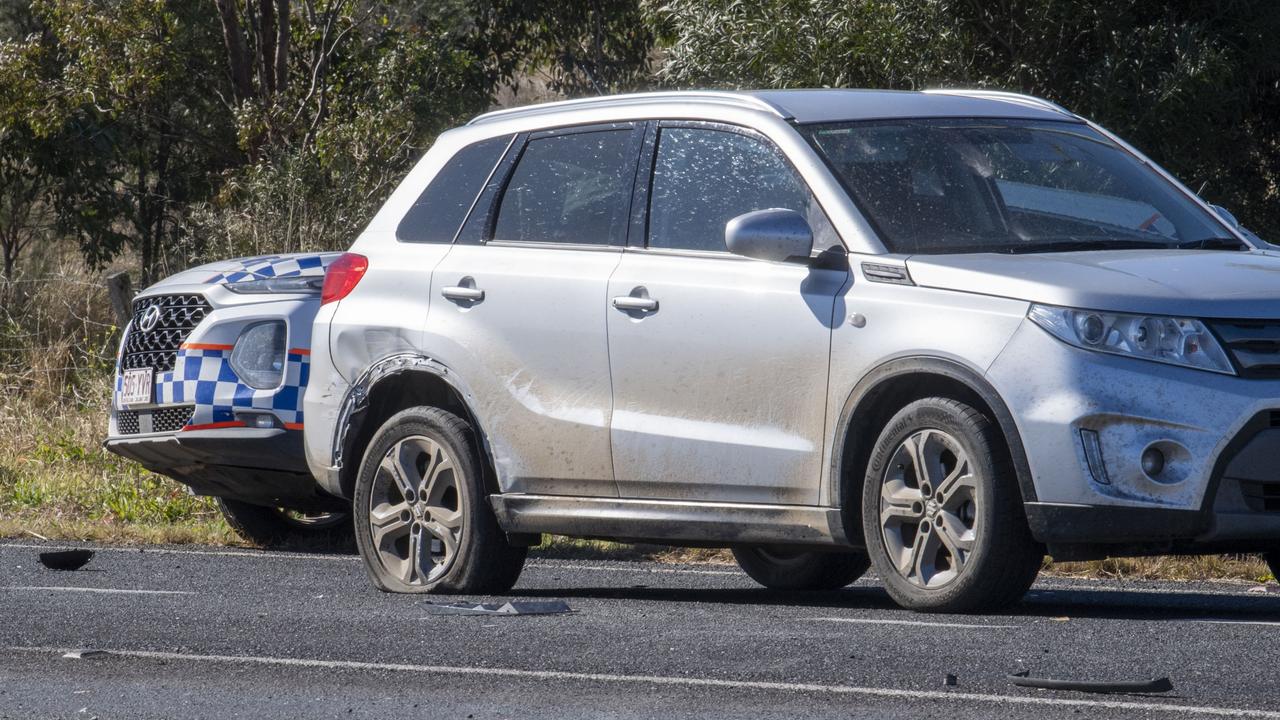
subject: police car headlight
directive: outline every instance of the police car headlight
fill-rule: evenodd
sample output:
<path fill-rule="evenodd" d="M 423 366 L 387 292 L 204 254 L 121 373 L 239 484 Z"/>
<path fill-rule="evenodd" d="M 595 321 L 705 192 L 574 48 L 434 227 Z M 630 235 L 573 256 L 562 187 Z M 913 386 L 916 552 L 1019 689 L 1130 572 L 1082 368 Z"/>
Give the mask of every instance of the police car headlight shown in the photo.
<path fill-rule="evenodd" d="M 279 386 L 283 378 L 286 359 L 286 327 L 283 321 L 276 320 L 254 324 L 244 329 L 235 344 L 230 361 L 232 369 L 245 384 L 257 389 L 271 389 Z"/>
<path fill-rule="evenodd" d="M 225 287 L 230 291 L 241 294 L 300 294 L 319 295 L 324 281 L 324 276 L 294 276 L 288 277 L 263 278 L 226 284 Z"/>

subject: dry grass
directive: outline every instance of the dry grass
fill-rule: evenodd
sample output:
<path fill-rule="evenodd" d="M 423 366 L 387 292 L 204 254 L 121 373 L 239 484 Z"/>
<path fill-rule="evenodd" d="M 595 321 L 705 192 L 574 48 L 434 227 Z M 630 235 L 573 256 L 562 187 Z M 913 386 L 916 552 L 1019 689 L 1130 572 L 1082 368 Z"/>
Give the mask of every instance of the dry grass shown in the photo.
<path fill-rule="evenodd" d="M 226 543 L 237 540 L 208 499 L 192 497 L 179 484 L 105 451 L 101 446 L 105 433 L 109 377 L 104 376 L 96 382 L 83 382 L 80 401 L 61 403 L 38 402 L 32 399 L 9 397 L 0 409 L 0 536 L 38 535 L 50 538 L 107 542 Z"/>
<path fill-rule="evenodd" d="M 1274 577 L 1261 557 L 1250 555 L 1208 555 L 1181 557 L 1161 556 L 1138 558 L 1125 558 L 1086 562 L 1046 563 L 1046 571 L 1053 575 L 1069 577 L 1143 580 L 1230 581 L 1260 582 L 1275 581 Z"/>
<path fill-rule="evenodd" d="M 120 542 L 233 542 L 235 537 L 208 500 L 192 497 L 177 484 L 103 450 L 117 331 L 101 277 L 86 271 L 76 258 L 34 258 L 27 272 L 12 282 L 0 281 L 0 536 L 38 535 L 51 538 Z"/>

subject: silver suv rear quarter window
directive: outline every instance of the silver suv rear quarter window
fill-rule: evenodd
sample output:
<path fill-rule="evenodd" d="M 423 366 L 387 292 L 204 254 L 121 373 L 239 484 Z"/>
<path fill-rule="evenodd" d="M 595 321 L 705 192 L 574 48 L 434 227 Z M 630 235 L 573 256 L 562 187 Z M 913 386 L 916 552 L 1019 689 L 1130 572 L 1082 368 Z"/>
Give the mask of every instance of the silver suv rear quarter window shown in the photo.
<path fill-rule="evenodd" d="M 419 243 L 452 243 L 481 189 L 511 141 L 511 136 L 502 136 L 484 140 L 465 147 L 456 153 L 434 177 L 399 224 L 396 234 L 399 241 Z"/>

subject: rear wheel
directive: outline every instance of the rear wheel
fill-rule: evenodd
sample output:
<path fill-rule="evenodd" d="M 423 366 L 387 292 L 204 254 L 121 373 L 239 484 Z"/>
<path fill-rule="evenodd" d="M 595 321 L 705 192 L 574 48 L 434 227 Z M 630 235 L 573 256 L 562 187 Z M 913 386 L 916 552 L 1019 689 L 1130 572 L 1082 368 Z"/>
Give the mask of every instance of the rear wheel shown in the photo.
<path fill-rule="evenodd" d="M 520 574 L 528 548 L 511 546 L 496 520 L 485 493 L 473 431 L 463 419 L 437 408 L 417 407 L 397 413 L 376 432 L 367 449 L 355 485 L 356 542 L 374 585 L 383 591 L 413 593 L 501 593 L 512 589 Z"/>
<path fill-rule="evenodd" d="M 1274 579 L 1278 582 L 1280 582 L 1280 550 L 1276 550 L 1264 554 L 1264 558 L 1268 565 Z"/>
<path fill-rule="evenodd" d="M 1031 535 L 1024 516 L 1015 473 L 994 424 L 980 410 L 948 398 L 926 398 L 907 405 L 888 422 L 875 445 L 865 478 L 862 508 L 864 535 L 873 563 L 888 592 L 901 607 L 922 611 L 963 612 L 995 610 L 1020 599 L 1034 581 L 1044 554 Z"/>
<path fill-rule="evenodd" d="M 350 514 L 343 512 L 311 512 L 263 506 L 226 498 L 217 498 L 216 502 L 223 517 L 236 533 L 246 540 L 263 547 L 291 547 L 299 549 L 321 549 L 328 548 L 348 550 L 354 546 Z"/>
<path fill-rule="evenodd" d="M 863 575 L 871 564 L 865 553 L 853 552 L 822 552 L 774 546 L 733 547 L 734 558 L 745 573 L 758 583 L 768 588 L 782 590 L 834 590 L 847 586 Z"/>

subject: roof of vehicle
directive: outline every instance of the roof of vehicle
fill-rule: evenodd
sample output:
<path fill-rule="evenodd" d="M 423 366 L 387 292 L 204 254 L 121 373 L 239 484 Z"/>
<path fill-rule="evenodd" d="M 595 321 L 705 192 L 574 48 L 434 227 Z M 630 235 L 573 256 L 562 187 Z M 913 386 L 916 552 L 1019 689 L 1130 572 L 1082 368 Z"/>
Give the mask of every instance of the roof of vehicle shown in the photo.
<path fill-rule="evenodd" d="M 472 125 L 513 118 L 555 114 L 559 112 L 594 108 L 664 104 L 675 102 L 744 107 L 767 112 L 798 123 L 819 123 L 840 121 L 902 118 L 975 117 L 1050 120 L 1078 120 L 1076 116 L 1055 104 L 1031 96 L 989 90 L 952 90 L 900 91 L 840 89 L 797 89 L 791 90 L 719 91 L 685 91 L 642 93 L 596 97 L 556 102 L 499 110 L 481 115 L 471 121 Z"/>

